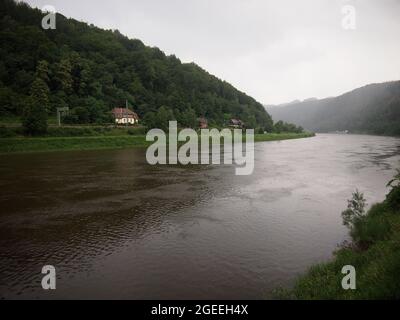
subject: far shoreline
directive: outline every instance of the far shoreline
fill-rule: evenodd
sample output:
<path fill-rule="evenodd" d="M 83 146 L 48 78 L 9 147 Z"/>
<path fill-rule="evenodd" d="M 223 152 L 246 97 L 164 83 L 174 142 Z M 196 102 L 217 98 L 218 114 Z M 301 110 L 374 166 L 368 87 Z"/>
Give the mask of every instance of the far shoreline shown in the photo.
<path fill-rule="evenodd" d="M 146 140 L 146 135 L 106 136 L 100 136 L 55 137 L 26 137 L 4 138 L 0 138 L 0 155 L 15 154 L 31 154 L 49 152 L 72 151 L 101 150 L 112 150 L 134 148 L 147 147 L 153 143 Z M 306 133 L 277 133 L 255 134 L 254 141 L 257 142 L 278 141 L 314 137 L 314 133 L 304 132 Z"/>

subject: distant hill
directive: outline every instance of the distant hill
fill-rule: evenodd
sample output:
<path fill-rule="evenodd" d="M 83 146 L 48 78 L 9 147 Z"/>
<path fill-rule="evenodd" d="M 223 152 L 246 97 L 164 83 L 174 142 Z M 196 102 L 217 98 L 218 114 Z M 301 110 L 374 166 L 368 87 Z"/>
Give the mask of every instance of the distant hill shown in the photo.
<path fill-rule="evenodd" d="M 0 116 L 21 115 L 35 78 L 40 77 L 49 88 L 40 87 L 49 94 L 49 112 L 54 114 L 56 107 L 68 106 L 74 114 L 76 121 L 92 123 L 107 121 L 107 115 L 112 108 L 124 106 L 126 99 L 141 118 L 145 118 L 146 114 L 159 112 L 162 107 L 162 114 L 175 117 L 178 121 L 201 116 L 206 117 L 210 124 L 222 124 L 228 118 L 239 118 L 250 127 L 259 127 L 268 131 L 272 130 L 272 119 L 259 102 L 225 82 L 210 74 L 194 63 L 183 63 L 173 55 L 167 56 L 160 49 L 146 46 L 140 40 L 128 38 L 116 30 L 105 30 L 57 14 L 56 30 L 45 30 L 41 28 L 41 22 L 44 15 L 40 10 L 32 8 L 25 3 L 11 0 L 0 0 Z"/>
<path fill-rule="evenodd" d="M 400 81 L 394 81 L 377 84 L 371 84 L 354 90 L 337 97 L 322 99 L 320 100 L 310 99 L 297 103 L 293 103 L 277 106 L 267 106 L 266 109 L 272 116 L 275 121 L 280 120 L 290 122 L 316 132 L 322 132 L 341 131 L 348 130 L 355 133 L 364 133 L 390 135 L 400 135 Z"/>

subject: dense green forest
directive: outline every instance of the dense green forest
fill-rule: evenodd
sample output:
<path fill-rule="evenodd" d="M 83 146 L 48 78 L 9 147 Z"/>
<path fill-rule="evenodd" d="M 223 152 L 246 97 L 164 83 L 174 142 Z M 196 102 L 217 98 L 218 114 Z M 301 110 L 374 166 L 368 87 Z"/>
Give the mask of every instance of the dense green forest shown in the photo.
<path fill-rule="evenodd" d="M 125 100 L 141 118 L 151 122 L 159 118 L 175 119 L 182 125 L 192 125 L 195 117 L 205 116 L 211 125 L 224 125 L 229 118 L 239 118 L 246 123 L 247 127 L 271 131 L 273 124 L 272 120 L 261 104 L 245 94 L 237 90 L 230 84 L 215 77 L 193 63 L 182 63 L 175 55 L 167 56 L 159 49 L 146 46 L 138 39 L 129 39 L 116 30 L 104 30 L 57 14 L 56 30 L 45 30 L 40 26 L 44 13 L 24 3 L 11 0 L 0 0 L 0 117 L 19 116 L 28 119 L 25 128 L 31 126 L 37 128 L 46 115 L 55 115 L 57 107 L 70 107 L 70 112 L 65 121 L 71 123 L 110 123 L 110 110 L 115 107 L 125 106 Z M 46 107 L 45 113 L 40 109 L 39 105 Z"/>
<path fill-rule="evenodd" d="M 352 91 L 337 97 L 318 100 L 314 99 L 296 103 L 291 103 L 284 106 L 267 107 L 267 111 L 277 120 L 288 121 L 304 127 L 309 130 L 319 132 L 342 131 L 346 130 L 356 133 L 364 133 L 388 135 L 400 135 L 400 81 L 372 84 Z"/>

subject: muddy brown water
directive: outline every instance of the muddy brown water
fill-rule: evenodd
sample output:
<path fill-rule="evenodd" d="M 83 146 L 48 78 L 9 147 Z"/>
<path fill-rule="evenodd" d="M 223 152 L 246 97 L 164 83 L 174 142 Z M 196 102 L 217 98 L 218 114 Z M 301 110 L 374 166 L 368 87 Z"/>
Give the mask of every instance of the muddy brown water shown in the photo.
<path fill-rule="evenodd" d="M 149 166 L 145 159 L 145 149 L 66 152 L 0 156 L 0 297 L 8 299 L 64 298 L 163 299 L 258 299 L 269 298 L 274 287 L 287 287 L 312 264 L 328 260 L 338 244 L 347 239 L 347 230 L 342 226 L 340 214 L 352 192 L 357 188 L 364 193 L 369 204 L 382 200 L 387 192 L 386 184 L 400 163 L 400 140 L 396 138 L 356 135 L 321 134 L 313 138 L 256 143 L 254 174 L 250 176 L 235 176 L 233 166 Z M 41 287 L 41 267 L 48 264 L 55 265 L 57 273 L 57 290 L 45 292 Z"/>

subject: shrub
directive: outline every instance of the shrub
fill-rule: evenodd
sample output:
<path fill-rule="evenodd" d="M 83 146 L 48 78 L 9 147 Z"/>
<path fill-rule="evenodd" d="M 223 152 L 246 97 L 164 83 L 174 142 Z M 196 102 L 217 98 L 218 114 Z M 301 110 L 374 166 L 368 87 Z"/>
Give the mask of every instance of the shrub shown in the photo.
<path fill-rule="evenodd" d="M 146 128 L 144 127 L 133 127 L 135 128 L 131 128 L 127 130 L 127 133 L 130 135 L 145 135 L 146 133 Z"/>
<path fill-rule="evenodd" d="M 89 128 L 82 128 L 62 127 L 59 127 L 55 128 L 49 128 L 47 134 L 47 136 L 54 137 L 65 137 L 84 136 L 89 136 L 94 135 L 96 134 L 93 129 Z"/>
<path fill-rule="evenodd" d="M 385 215 L 383 214 L 375 215 L 371 215 L 369 212 L 368 216 L 364 216 L 355 223 L 354 228 L 351 233 L 351 235 L 354 241 L 357 242 L 360 247 L 367 247 L 372 244 L 380 240 L 384 240 L 388 237 L 390 230 L 390 225 Z"/>
<path fill-rule="evenodd" d="M 22 119 L 22 123 L 24 130 L 25 134 L 34 136 L 43 135 L 47 132 L 48 127 L 47 122 L 47 113 L 44 105 L 41 104 L 40 101 L 36 101 L 33 97 L 27 103 L 26 108 L 25 106 Z"/>
<path fill-rule="evenodd" d="M 342 212 L 342 214 L 343 224 L 349 228 L 351 230 L 352 230 L 357 222 L 363 217 L 365 210 L 366 205 L 366 201 L 363 194 L 356 190 L 357 191 L 352 194 L 352 199 L 348 200 L 348 205 L 346 210 Z"/>
<path fill-rule="evenodd" d="M 389 193 L 386 198 L 386 203 L 393 209 L 400 209 L 400 170 L 398 169 L 397 168 L 397 173 L 394 177 L 386 186 L 391 187 L 391 191 Z"/>
<path fill-rule="evenodd" d="M 263 134 L 264 133 L 264 129 L 262 128 L 257 128 L 256 131 L 257 134 Z"/>
<path fill-rule="evenodd" d="M 16 129 L 12 128 L 8 128 L 4 126 L 0 126 L 0 138 L 7 138 L 14 137 L 18 134 L 17 133 Z"/>

